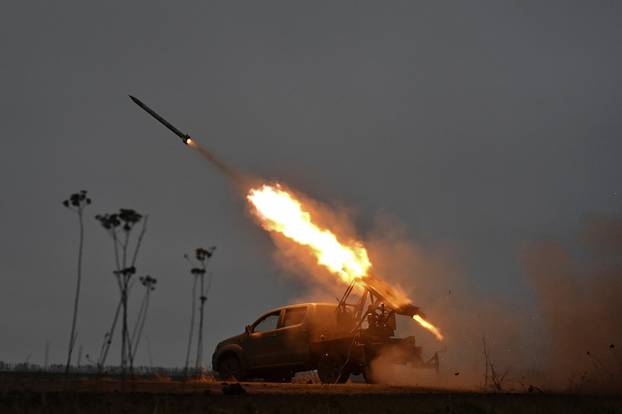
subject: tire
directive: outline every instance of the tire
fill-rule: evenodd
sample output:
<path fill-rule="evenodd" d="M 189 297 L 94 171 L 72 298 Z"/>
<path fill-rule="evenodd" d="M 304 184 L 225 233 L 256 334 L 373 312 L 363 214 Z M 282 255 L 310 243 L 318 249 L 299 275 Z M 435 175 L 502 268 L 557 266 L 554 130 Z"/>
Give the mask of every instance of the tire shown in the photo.
<path fill-rule="evenodd" d="M 230 354 L 220 357 L 218 364 L 218 372 L 221 379 L 226 380 L 242 380 L 242 372 L 240 360 L 237 356 Z"/>
<path fill-rule="evenodd" d="M 325 354 L 319 360 L 317 370 L 320 381 L 324 384 L 342 384 L 346 382 L 350 376 L 350 372 L 349 368 L 343 366 L 344 362 L 343 358 L 336 357 Z"/>

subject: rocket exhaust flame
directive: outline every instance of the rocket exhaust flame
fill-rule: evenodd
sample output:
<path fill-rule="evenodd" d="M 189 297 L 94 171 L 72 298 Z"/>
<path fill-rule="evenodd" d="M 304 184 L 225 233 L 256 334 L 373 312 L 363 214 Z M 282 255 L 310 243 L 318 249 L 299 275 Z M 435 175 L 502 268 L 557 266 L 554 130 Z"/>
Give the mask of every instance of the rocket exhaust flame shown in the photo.
<path fill-rule="evenodd" d="M 305 211 L 301 202 L 277 184 L 273 185 L 265 184 L 259 187 L 251 189 L 247 195 L 247 199 L 254 207 L 254 213 L 265 230 L 279 233 L 302 246 L 306 246 L 317 259 L 317 263 L 339 277 L 344 283 L 349 284 L 353 282 L 360 287 L 371 286 L 373 281 L 373 288 L 381 293 L 395 309 L 407 308 L 410 302 L 403 292 L 391 288 L 371 275 L 372 264 L 362 243 L 356 241 L 346 244 L 339 241 L 337 237 L 331 230 L 319 227 L 313 220 L 309 212 Z M 432 333 L 439 341 L 444 339 L 439 329 L 425 319 L 418 312 L 411 317 L 424 328 Z"/>
<path fill-rule="evenodd" d="M 437 339 L 437 340 L 442 341 L 444 338 L 439 329 L 431 323 L 426 320 L 422 317 L 417 314 L 412 316 L 413 319 L 417 322 L 423 327 L 432 333 Z"/>
<path fill-rule="evenodd" d="M 393 288 L 380 279 L 371 274 L 372 264 L 365 248 L 361 242 L 356 241 L 345 244 L 329 229 L 323 228 L 313 222 L 311 215 L 295 197 L 280 186 L 264 184 L 251 189 L 256 180 L 244 175 L 221 160 L 190 137 L 175 127 L 137 98 L 130 95 L 131 100 L 180 138 L 184 144 L 194 149 L 215 166 L 221 172 L 245 192 L 250 189 L 245 197 L 254 207 L 254 213 L 265 230 L 279 233 L 296 243 L 306 247 L 314 254 L 318 263 L 340 278 L 344 283 L 375 290 L 399 313 L 409 315 L 424 328 L 429 331 L 440 341 L 443 337 L 438 328 L 426 320 L 420 312 L 400 289 Z"/>
<path fill-rule="evenodd" d="M 246 198 L 253 204 L 264 229 L 281 233 L 299 244 L 309 247 L 317 257 L 318 263 L 337 275 L 346 283 L 351 283 L 354 279 L 366 277 L 371 264 L 366 251 L 362 246 L 356 243 L 350 246 L 346 246 L 340 243 L 331 231 L 319 228 L 312 220 L 308 212 L 304 211 L 300 203 L 289 194 L 278 186 L 264 185 L 257 189 L 251 189 Z"/>

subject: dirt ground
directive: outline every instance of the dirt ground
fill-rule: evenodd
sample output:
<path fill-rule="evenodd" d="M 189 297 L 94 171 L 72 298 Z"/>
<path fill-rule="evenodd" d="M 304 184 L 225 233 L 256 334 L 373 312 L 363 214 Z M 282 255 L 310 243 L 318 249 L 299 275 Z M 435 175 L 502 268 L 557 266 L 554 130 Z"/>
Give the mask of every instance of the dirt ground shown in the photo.
<path fill-rule="evenodd" d="M 151 413 L 342 413 L 540 413 L 622 413 L 622 396 L 606 396 L 538 393 L 519 394 L 483 393 L 360 384 L 328 385 L 310 384 L 230 383 L 210 381 L 181 382 L 177 381 L 122 381 L 111 379 L 61 380 L 57 379 L 2 377 L 0 381 L 0 413 Z"/>

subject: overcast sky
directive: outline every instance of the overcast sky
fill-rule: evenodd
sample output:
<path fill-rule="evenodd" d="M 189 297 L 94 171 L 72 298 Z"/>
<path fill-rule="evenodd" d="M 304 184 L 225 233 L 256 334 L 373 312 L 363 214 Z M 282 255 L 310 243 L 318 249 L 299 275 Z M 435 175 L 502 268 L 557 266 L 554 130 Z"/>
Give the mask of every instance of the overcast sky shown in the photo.
<path fill-rule="evenodd" d="M 85 271 L 78 340 L 86 353 L 97 354 L 118 297 L 111 273 L 113 261 L 111 242 L 92 216 L 126 206 L 151 216 L 138 271 L 159 278 L 146 328 L 156 365 L 183 365 L 188 322 L 191 279 L 183 254 L 199 246 L 218 245 L 212 264 L 215 284 L 207 305 L 207 360 L 218 340 L 239 332 L 261 312 L 301 297 L 300 285 L 286 276 L 273 259 L 274 244 L 244 211 L 244 206 L 219 174 L 130 101 L 128 93 L 138 97 L 222 157 L 246 171 L 281 180 L 320 200 L 353 208 L 362 235 L 380 212 L 397 217 L 412 240 L 426 246 L 452 246 L 465 281 L 485 294 L 530 304 L 517 254 L 525 241 L 546 238 L 564 239 L 575 232 L 585 213 L 620 211 L 622 192 L 622 23 L 622 3 L 614 1 L 448 2 L 272 2 L 52 2 L 6 1 L 0 7 L 0 130 L 2 134 L 0 153 L 0 360 L 42 362 L 45 342 L 50 340 L 52 362 L 64 362 L 75 279 L 77 219 L 60 204 L 72 192 L 87 188 L 94 202 L 87 211 Z"/>

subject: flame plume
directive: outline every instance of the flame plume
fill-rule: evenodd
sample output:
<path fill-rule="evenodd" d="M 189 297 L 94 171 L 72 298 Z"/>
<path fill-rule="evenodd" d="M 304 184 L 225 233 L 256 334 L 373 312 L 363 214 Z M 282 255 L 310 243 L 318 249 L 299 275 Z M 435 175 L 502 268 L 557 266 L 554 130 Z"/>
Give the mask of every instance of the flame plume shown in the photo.
<path fill-rule="evenodd" d="M 358 242 L 343 244 L 333 232 L 314 223 L 309 212 L 304 209 L 301 202 L 279 185 L 264 185 L 251 189 L 247 195 L 247 200 L 254 206 L 254 212 L 264 229 L 271 232 L 277 232 L 297 243 L 310 249 L 316 258 L 319 265 L 323 266 L 336 275 L 345 283 L 356 281 L 357 285 L 364 287 L 365 278 L 369 277 L 372 264 L 362 243 Z M 419 315 L 414 315 L 413 319 L 430 332 L 439 340 L 444 339 L 439 329 Z M 404 296 L 400 302 L 409 303 L 408 299 Z M 395 297 L 393 289 L 391 297 Z"/>
<path fill-rule="evenodd" d="M 260 190 L 252 189 L 247 196 L 256 209 L 264 229 L 281 233 L 299 244 L 309 247 L 317 257 L 318 263 L 339 276 L 345 283 L 351 283 L 354 279 L 366 277 L 371 264 L 364 247 L 359 245 L 345 246 L 338 241 L 336 236 L 330 230 L 322 229 L 312 222 L 310 214 L 302 209 L 301 203 L 279 187 L 264 185 Z"/>
<path fill-rule="evenodd" d="M 439 329 L 431 323 L 419 315 L 414 315 L 412 318 L 417 322 L 423 327 L 432 333 L 437 339 L 437 340 L 442 341 L 444 338 Z"/>

